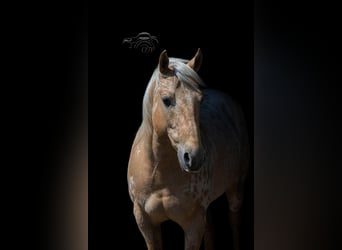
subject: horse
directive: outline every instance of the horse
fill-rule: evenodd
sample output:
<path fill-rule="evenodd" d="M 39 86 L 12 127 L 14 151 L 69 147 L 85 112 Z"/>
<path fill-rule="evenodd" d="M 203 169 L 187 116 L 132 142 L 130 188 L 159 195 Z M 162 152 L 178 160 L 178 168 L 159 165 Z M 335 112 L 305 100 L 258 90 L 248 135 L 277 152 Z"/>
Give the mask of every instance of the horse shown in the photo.
<path fill-rule="evenodd" d="M 228 95 L 218 90 L 208 88 L 204 82 L 198 74 L 203 58 L 200 47 L 191 60 L 169 57 L 166 50 L 162 51 L 159 57 L 159 62 L 152 75 L 143 96 L 142 121 L 140 126 L 136 133 L 131 149 L 128 163 L 127 176 L 128 192 L 133 205 L 133 213 L 138 227 L 145 241 L 148 250 L 162 250 L 162 241 L 161 224 L 165 221 L 170 220 L 178 224 L 184 230 L 184 250 L 197 250 L 201 248 L 202 240 L 206 240 L 207 226 L 207 210 L 209 205 L 220 196 L 225 194 L 228 200 L 229 208 L 229 219 L 232 234 L 233 246 L 235 250 L 239 249 L 240 210 L 243 200 L 244 184 L 248 170 L 249 158 L 249 142 L 246 123 L 241 106 Z"/>

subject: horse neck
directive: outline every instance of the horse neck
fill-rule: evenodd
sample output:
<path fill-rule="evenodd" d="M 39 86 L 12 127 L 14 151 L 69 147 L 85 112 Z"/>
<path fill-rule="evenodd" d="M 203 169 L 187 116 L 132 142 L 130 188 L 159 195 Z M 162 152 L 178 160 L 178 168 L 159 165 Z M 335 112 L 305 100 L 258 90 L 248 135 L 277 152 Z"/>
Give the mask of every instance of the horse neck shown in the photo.
<path fill-rule="evenodd" d="M 155 163 L 159 163 L 165 161 L 167 161 L 167 163 L 170 163 L 177 159 L 177 155 L 170 142 L 168 137 L 166 133 L 162 135 L 157 135 L 154 131 L 153 133 L 151 142 L 152 144 L 152 151 Z"/>

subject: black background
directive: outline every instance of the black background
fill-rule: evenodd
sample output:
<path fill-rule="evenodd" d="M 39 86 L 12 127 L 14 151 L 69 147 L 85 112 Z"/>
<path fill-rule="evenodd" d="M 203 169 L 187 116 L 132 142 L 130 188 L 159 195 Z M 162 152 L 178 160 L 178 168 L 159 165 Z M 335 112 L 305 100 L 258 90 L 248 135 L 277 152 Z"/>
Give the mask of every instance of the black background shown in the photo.
<path fill-rule="evenodd" d="M 65 157 L 63 148 L 70 146 L 72 135 L 83 128 L 89 109 L 89 246 L 94 249 L 144 249 L 144 242 L 135 224 L 127 190 L 126 173 L 129 150 L 141 118 L 141 103 L 144 90 L 162 49 L 167 49 L 170 56 L 191 58 L 199 47 L 203 50 L 204 62 L 199 73 L 208 85 L 222 90 L 236 98 L 244 108 L 254 146 L 254 178 L 249 177 L 248 197 L 244 213 L 244 249 L 288 249 L 341 249 L 341 201 L 340 118 L 341 68 L 340 9 L 331 3 L 291 2 L 277 4 L 265 1 L 244 3 L 229 3 L 225 6 L 206 3 L 185 9 L 184 4 L 170 2 L 154 10 L 146 3 L 115 7 L 97 4 L 91 9 L 90 42 L 89 107 L 87 107 L 88 31 L 88 9 L 84 3 L 37 4 L 31 3 L 7 7 L 2 18 L 2 112 L 4 164 L 2 168 L 4 191 L 4 237 L 13 247 L 51 249 L 58 247 L 57 240 L 49 240 L 56 231 L 50 221 L 60 212 L 52 205 L 56 198 L 55 190 L 64 189 L 66 167 L 59 164 Z M 160 43 L 153 55 L 142 55 L 121 45 L 123 37 L 133 36 L 143 30 L 157 36 Z M 225 202 L 221 199 L 214 208 L 219 218 L 215 223 L 224 230 L 218 230 L 218 240 L 223 247 L 231 241 L 226 237 Z M 171 248 L 180 244 L 181 234 L 174 225 L 167 225 L 174 235 L 167 234 L 166 241 Z"/>
<path fill-rule="evenodd" d="M 241 5 L 234 4 L 234 10 L 229 11 L 229 15 L 224 16 L 212 23 L 205 24 L 208 17 L 201 17 L 201 13 L 180 19 L 181 13 L 157 13 L 152 20 L 127 12 L 127 16 L 118 23 L 116 15 L 101 15 L 101 23 L 104 27 L 98 26 L 94 32 L 100 41 L 96 50 L 95 61 L 102 66 L 94 65 L 95 71 L 89 76 L 95 83 L 90 85 L 90 118 L 89 123 L 90 165 L 89 169 L 90 183 L 90 209 L 91 213 L 90 244 L 96 246 L 101 245 L 114 248 L 118 244 L 122 244 L 128 249 L 145 249 L 145 244 L 136 224 L 133 214 L 133 205 L 129 198 L 126 174 L 130 150 L 137 130 L 141 122 L 143 96 L 148 82 L 157 64 L 160 52 L 166 49 L 169 57 L 191 59 L 200 47 L 203 53 L 203 63 L 199 73 L 208 86 L 222 90 L 237 100 L 244 110 L 248 125 L 252 153 L 251 170 L 246 185 L 246 198 L 242 213 L 242 249 L 252 249 L 253 243 L 253 83 L 253 19 L 252 6 L 246 8 Z M 228 206 L 225 197 L 222 197 L 211 206 L 216 233 L 217 250 L 229 248 L 231 243 L 228 221 Z M 136 36 L 140 32 L 148 32 L 157 38 L 159 42 L 154 53 L 144 54 L 121 44 L 124 38 Z M 183 249 L 183 233 L 175 224 L 167 223 L 163 225 L 165 249 Z M 132 24 L 127 20 L 134 17 Z M 129 236 L 130 240 L 126 241 L 125 236 Z"/>
<path fill-rule="evenodd" d="M 341 189 L 339 179 L 341 175 L 339 154 L 341 137 L 339 96 L 341 92 L 341 40 L 338 33 L 341 21 L 336 6 L 326 3 L 299 2 L 276 3 L 264 1 L 243 3 L 230 3 L 226 6 L 207 3 L 188 9 L 178 3 L 169 3 L 154 12 L 147 3 L 118 9 L 113 13 L 100 11 L 93 32 L 96 42 L 93 59 L 94 63 L 94 85 L 90 89 L 90 143 L 90 214 L 95 214 L 90 219 L 90 244 L 102 248 L 122 243 L 129 248 L 144 248 L 144 243 L 131 214 L 132 206 L 127 195 L 126 172 L 129 150 L 141 118 L 141 103 L 144 90 L 154 68 L 160 51 L 167 48 L 169 56 L 191 58 L 199 46 L 203 50 L 204 62 L 199 73 L 208 85 L 222 90 L 236 98 L 245 111 L 254 148 L 254 178 L 250 178 L 245 214 L 243 244 L 246 249 L 304 249 L 340 249 L 339 228 L 341 204 L 339 200 Z M 149 32 L 157 37 L 160 43 L 155 53 L 145 56 L 122 47 L 122 38 L 132 36 L 143 31 Z M 216 207 L 219 249 L 226 247 L 230 240 L 226 235 L 225 204 L 221 199 Z M 170 249 L 181 249 L 181 233 L 170 224 L 172 234 L 166 234 L 166 241 Z M 119 132 L 126 138 L 122 140 L 114 126 L 123 127 Z M 118 96 L 125 96 L 125 101 L 119 100 Z M 132 240 L 122 240 L 129 235 Z M 114 231 L 120 227 L 120 234 Z"/>

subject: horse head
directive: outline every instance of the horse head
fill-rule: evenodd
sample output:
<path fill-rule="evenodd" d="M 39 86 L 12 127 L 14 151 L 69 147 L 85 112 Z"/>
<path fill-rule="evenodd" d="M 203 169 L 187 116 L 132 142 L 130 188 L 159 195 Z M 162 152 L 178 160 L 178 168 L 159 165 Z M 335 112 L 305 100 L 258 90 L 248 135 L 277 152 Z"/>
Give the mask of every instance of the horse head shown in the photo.
<path fill-rule="evenodd" d="M 185 172 L 196 172 L 200 170 L 204 160 L 204 150 L 201 142 L 200 123 L 200 108 L 202 97 L 202 92 L 200 87 L 204 85 L 197 73 L 202 63 L 202 54 L 199 48 L 196 54 L 190 61 L 182 61 L 173 58 L 169 58 L 165 49 L 160 55 L 158 67 L 159 73 L 158 82 L 153 100 L 153 107 L 152 120 L 155 133 L 161 137 L 167 135 L 172 147 L 176 150 L 180 166 Z"/>

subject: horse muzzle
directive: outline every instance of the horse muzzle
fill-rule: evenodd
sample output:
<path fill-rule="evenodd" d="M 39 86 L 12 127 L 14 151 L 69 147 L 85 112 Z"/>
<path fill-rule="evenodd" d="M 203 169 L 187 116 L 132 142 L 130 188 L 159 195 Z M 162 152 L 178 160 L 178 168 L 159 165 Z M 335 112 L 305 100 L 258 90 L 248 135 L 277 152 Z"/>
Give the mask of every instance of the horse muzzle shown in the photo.
<path fill-rule="evenodd" d="M 179 147 L 177 151 L 177 154 L 181 169 L 187 172 L 194 173 L 199 172 L 204 162 L 204 154 L 203 150 L 200 149 L 196 150 L 187 150 L 183 147 Z"/>

